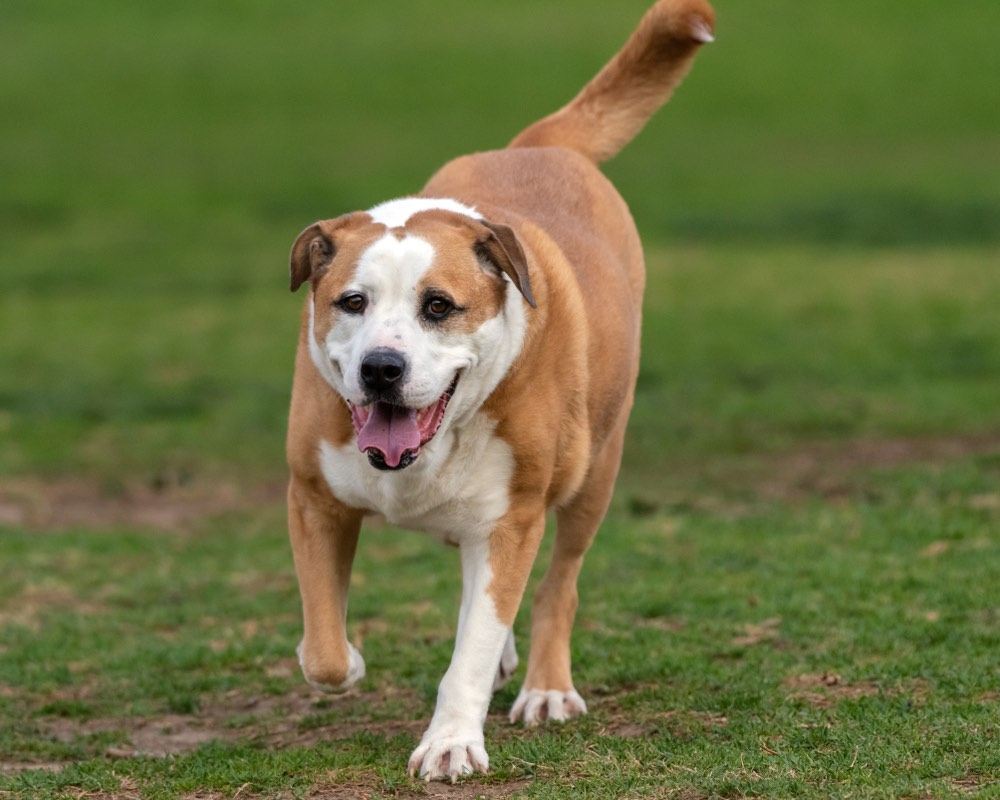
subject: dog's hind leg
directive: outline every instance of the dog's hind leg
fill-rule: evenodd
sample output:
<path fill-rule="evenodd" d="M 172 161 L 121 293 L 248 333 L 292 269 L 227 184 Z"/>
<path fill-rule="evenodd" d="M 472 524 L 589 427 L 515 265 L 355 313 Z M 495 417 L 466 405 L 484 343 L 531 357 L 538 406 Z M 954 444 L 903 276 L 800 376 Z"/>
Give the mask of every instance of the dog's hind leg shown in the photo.
<path fill-rule="evenodd" d="M 535 593 L 532 612 L 530 651 L 524 684 L 510 712 L 510 722 L 523 721 L 525 725 L 532 726 L 548 719 L 561 721 L 586 713 L 586 704 L 574 687 L 571 673 L 570 638 L 578 601 L 577 580 L 586 553 L 607 511 L 621 460 L 626 414 L 606 441 L 595 459 L 580 491 L 569 503 L 557 512 L 557 528 L 551 564 Z"/>
<path fill-rule="evenodd" d="M 519 662 L 513 630 L 508 635 L 500 661 L 495 679 L 494 678 L 493 692 L 497 691 L 507 684 L 518 666 Z"/>

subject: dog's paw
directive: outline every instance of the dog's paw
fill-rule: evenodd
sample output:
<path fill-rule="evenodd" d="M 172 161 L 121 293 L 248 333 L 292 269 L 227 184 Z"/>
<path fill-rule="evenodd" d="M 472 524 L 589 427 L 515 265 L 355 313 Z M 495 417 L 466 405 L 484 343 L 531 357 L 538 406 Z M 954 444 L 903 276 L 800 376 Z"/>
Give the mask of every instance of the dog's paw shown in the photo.
<path fill-rule="evenodd" d="M 519 662 L 513 632 L 509 632 L 494 681 L 493 688 L 493 692 L 497 691 L 507 684 L 515 672 Z"/>
<path fill-rule="evenodd" d="M 363 656 L 353 645 L 348 642 L 348 664 L 345 672 L 343 668 L 327 667 L 318 668 L 315 664 L 307 664 L 303 649 L 303 641 L 295 648 L 299 663 L 306 681 L 311 687 L 320 691 L 331 693 L 343 693 L 363 678 L 366 671 Z"/>
<path fill-rule="evenodd" d="M 562 722 L 587 713 L 587 706 L 582 697 L 573 689 L 567 691 L 531 689 L 522 688 L 510 711 L 509 718 L 513 724 L 521 720 L 526 727 L 533 727 L 547 720 Z"/>
<path fill-rule="evenodd" d="M 488 772 L 489 760 L 485 747 L 482 732 L 470 731 L 466 732 L 442 730 L 436 734 L 429 729 L 424 735 L 419 746 L 415 750 L 408 761 L 408 771 L 411 776 L 418 776 L 427 781 L 436 780 L 450 780 L 453 784 L 458 778 L 470 775 L 476 772 Z"/>

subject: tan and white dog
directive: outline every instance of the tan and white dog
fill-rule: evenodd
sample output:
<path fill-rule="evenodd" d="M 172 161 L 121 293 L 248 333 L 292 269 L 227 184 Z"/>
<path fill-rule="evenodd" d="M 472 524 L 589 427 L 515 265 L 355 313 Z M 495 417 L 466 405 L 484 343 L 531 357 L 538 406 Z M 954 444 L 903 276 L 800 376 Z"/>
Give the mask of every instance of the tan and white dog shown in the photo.
<path fill-rule="evenodd" d="M 364 660 L 346 636 L 347 587 L 363 516 L 378 512 L 395 525 L 431 532 L 460 548 L 463 586 L 454 655 L 441 682 L 434 716 L 409 762 L 410 770 L 428 779 L 454 778 L 489 768 L 482 731 L 492 693 L 518 664 L 511 628 L 545 527 L 547 510 L 555 509 L 557 524 L 552 562 L 535 595 L 527 673 L 509 719 L 531 725 L 587 712 L 570 674 L 570 636 L 577 603 L 576 576 L 611 499 L 638 369 L 644 267 L 641 243 L 625 202 L 597 167 L 631 140 L 684 77 L 700 45 L 713 39 L 714 12 L 705 0 L 658 0 L 622 49 L 569 105 L 524 130 L 506 149 L 461 157 L 443 166 L 419 194 L 311 225 L 295 241 L 290 256 L 291 290 L 310 282 L 297 352 L 287 447 L 291 476 L 288 497 L 290 534 L 304 611 L 304 636 L 297 652 L 307 682 L 320 689 L 342 691 L 365 675 Z"/>

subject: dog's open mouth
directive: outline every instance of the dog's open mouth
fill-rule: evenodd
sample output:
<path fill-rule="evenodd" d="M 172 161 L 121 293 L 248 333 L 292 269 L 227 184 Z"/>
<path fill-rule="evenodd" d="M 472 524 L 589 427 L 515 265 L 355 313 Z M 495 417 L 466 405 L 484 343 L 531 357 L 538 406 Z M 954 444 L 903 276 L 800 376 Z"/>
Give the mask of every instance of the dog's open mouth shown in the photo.
<path fill-rule="evenodd" d="M 458 380 L 457 374 L 450 386 L 433 404 L 421 409 L 413 409 L 381 401 L 376 401 L 364 406 L 349 404 L 359 449 L 367 454 L 371 465 L 382 470 L 396 470 L 405 468 L 415 461 L 423 445 L 432 439 L 441 425 L 447 406 L 456 388 Z"/>

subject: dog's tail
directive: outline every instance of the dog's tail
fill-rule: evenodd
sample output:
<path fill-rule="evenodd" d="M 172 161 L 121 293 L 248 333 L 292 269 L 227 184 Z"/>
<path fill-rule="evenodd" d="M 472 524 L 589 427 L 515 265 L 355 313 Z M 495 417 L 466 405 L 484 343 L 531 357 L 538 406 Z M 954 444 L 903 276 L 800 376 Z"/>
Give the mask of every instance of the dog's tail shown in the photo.
<path fill-rule="evenodd" d="M 700 46 L 713 40 L 714 12 L 707 0 L 658 0 L 642 19 L 637 28 L 622 48 L 569 104 L 525 129 L 511 142 L 510 147 L 563 146 L 578 151 L 597 163 L 610 159 L 638 134 L 655 111 L 666 102 L 687 73 Z"/>

